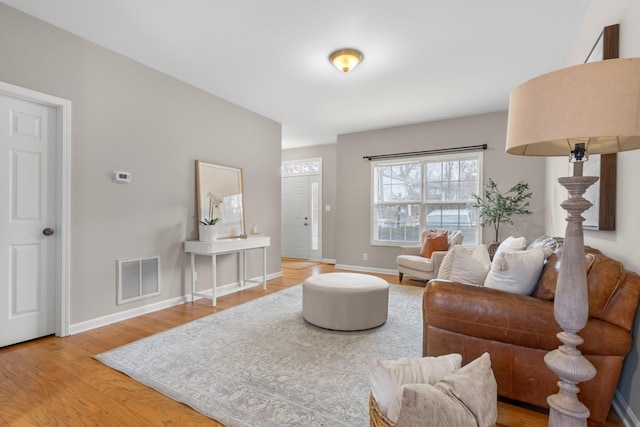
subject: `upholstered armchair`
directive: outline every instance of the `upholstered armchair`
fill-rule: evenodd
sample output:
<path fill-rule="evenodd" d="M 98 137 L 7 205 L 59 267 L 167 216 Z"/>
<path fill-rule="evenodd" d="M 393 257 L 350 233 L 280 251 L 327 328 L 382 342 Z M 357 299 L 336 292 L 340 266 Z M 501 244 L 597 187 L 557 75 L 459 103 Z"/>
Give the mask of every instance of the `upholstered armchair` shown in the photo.
<path fill-rule="evenodd" d="M 438 271 L 441 263 L 449 248 L 457 244 L 461 244 L 463 239 L 463 232 L 456 230 L 424 230 L 421 235 L 421 245 L 415 246 L 400 246 L 400 253 L 397 257 L 397 267 L 399 275 L 399 281 L 401 282 L 404 275 L 415 279 L 427 281 L 437 277 Z M 430 257 L 419 256 L 426 238 L 432 231 L 441 232 L 448 232 L 447 239 L 447 246 L 446 250 L 439 250 L 432 252 Z"/>

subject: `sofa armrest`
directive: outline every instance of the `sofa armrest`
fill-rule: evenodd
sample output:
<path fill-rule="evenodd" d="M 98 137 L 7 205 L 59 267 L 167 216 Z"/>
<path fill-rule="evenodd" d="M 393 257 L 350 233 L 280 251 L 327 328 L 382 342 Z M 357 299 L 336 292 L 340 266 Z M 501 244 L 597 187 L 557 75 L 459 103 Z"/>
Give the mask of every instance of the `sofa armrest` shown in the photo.
<path fill-rule="evenodd" d="M 423 295 L 423 316 L 425 331 L 430 326 L 468 336 L 549 351 L 557 348 L 560 342 L 556 335 L 561 329 L 555 320 L 553 302 L 539 299 L 534 297 L 514 294 L 480 286 L 471 286 L 449 281 L 434 279 L 428 282 Z M 618 326 L 590 317 L 587 326 L 578 334 L 586 341 L 580 348 L 584 353 L 606 355 L 626 355 L 631 344 L 631 334 Z"/>
<path fill-rule="evenodd" d="M 420 246 L 400 246 L 400 255 L 413 255 L 418 256 L 421 248 Z"/>

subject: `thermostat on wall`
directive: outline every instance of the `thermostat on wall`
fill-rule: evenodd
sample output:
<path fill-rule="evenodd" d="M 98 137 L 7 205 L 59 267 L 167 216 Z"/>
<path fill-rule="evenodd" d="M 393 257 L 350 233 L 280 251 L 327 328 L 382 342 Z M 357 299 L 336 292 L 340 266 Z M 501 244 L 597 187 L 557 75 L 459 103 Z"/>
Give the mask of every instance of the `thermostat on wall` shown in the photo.
<path fill-rule="evenodd" d="M 121 171 L 114 171 L 113 174 L 113 182 L 118 183 L 122 183 L 127 184 L 131 183 L 131 175 L 129 172 Z"/>

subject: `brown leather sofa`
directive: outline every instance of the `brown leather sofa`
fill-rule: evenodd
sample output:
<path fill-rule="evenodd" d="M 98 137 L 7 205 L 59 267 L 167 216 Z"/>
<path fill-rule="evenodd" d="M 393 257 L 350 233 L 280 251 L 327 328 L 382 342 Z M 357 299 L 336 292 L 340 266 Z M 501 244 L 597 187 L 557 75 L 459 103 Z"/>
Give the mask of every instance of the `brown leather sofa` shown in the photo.
<path fill-rule="evenodd" d="M 436 356 L 451 353 L 461 353 L 464 365 L 486 352 L 490 354 L 500 396 L 547 408 L 546 396 L 558 393 L 557 378 L 544 363 L 544 355 L 561 344 L 556 335 L 561 330 L 554 319 L 553 300 L 557 275 L 557 251 L 548 259 L 532 296 L 516 295 L 493 289 L 466 285 L 435 278 L 428 283 L 423 294 L 423 356 Z M 640 295 L 640 278 L 637 274 L 624 270 L 623 265 L 588 246 L 585 251 L 589 300 L 589 323 L 579 334 L 585 341 L 579 348 L 585 356 L 598 370 L 595 378 L 579 385 L 581 391 L 577 397 L 590 409 L 589 425 L 599 425 L 605 421 L 610 408 L 624 359 L 632 345 L 632 329 Z"/>

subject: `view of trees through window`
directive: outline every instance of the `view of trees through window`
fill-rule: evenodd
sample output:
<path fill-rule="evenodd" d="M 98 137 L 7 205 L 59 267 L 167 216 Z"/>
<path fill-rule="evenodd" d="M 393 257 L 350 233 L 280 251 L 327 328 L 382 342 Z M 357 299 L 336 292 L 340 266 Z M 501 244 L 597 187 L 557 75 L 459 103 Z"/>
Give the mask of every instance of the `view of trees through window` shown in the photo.
<path fill-rule="evenodd" d="M 473 194 L 480 193 L 480 169 L 481 153 L 461 154 L 424 158 L 401 162 L 379 162 L 374 164 L 374 241 L 381 243 L 386 242 L 418 242 L 421 229 L 447 229 L 464 231 L 464 244 L 475 244 L 478 239 L 478 223 Z"/>

